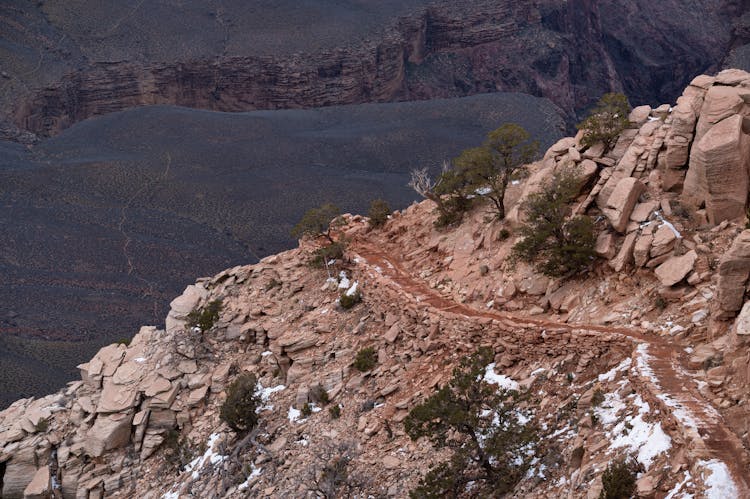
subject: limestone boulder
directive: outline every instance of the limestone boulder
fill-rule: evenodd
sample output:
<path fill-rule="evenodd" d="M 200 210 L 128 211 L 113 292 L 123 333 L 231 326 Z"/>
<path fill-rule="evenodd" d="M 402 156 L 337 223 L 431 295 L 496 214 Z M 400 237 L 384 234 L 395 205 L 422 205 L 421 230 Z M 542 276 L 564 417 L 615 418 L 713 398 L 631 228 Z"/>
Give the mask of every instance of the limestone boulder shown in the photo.
<path fill-rule="evenodd" d="M 696 141 L 700 141 L 711 128 L 721 121 L 733 115 L 740 113 L 744 106 L 745 102 L 741 95 L 747 91 L 735 87 L 714 85 L 708 90 L 701 110 L 696 129 Z"/>
<path fill-rule="evenodd" d="M 550 147 L 545 154 L 544 159 L 560 156 L 567 153 L 570 148 L 576 146 L 576 142 L 575 137 L 566 137 L 561 139 Z"/>
<path fill-rule="evenodd" d="M 750 339 L 750 300 L 743 305 L 743 306 L 740 312 L 735 321 L 733 328 L 733 333 L 739 337 L 743 340 Z"/>
<path fill-rule="evenodd" d="M 3 475 L 2 486 L 0 497 L 7 498 L 22 498 L 27 487 L 32 480 L 37 471 L 36 462 L 36 454 L 34 446 L 24 446 L 14 452 L 12 458 L 5 463 L 5 474 Z"/>
<path fill-rule="evenodd" d="M 619 181 L 609 197 L 606 207 L 603 211 L 609 220 L 612 226 L 617 232 L 624 233 L 627 227 L 632 212 L 639 197 L 645 189 L 645 185 L 637 179 L 632 177 L 626 177 Z"/>
<path fill-rule="evenodd" d="M 624 268 L 633 262 L 633 256 L 635 244 L 638 236 L 637 231 L 633 231 L 626 236 L 622 246 L 616 257 L 609 261 L 609 265 L 617 272 L 621 272 Z"/>
<path fill-rule="evenodd" d="M 127 413 L 121 413 L 106 415 L 100 415 L 96 420 L 93 426 L 88 430 L 84 443 L 84 449 L 87 454 L 93 457 L 98 457 L 102 455 L 107 451 L 125 446 L 130 441 L 131 425 L 134 412 L 130 411 Z"/>
<path fill-rule="evenodd" d="M 137 405 L 139 397 L 139 393 L 136 386 L 132 385 L 119 385 L 110 380 L 105 382 L 97 408 L 97 413 L 113 413 L 125 411 Z"/>
<path fill-rule="evenodd" d="M 697 254 L 693 249 L 687 253 L 681 256 L 672 257 L 660 265 L 655 269 L 655 273 L 663 286 L 672 286 L 683 280 L 689 273 L 693 271 L 695 263 L 697 259 Z"/>
<path fill-rule="evenodd" d="M 750 136 L 746 133 L 750 125 L 744 125 L 745 119 L 739 115 L 734 115 L 716 124 L 693 148 L 682 197 L 687 202 L 695 206 L 705 203 L 709 223 L 716 224 L 722 221 L 744 216 L 748 192 L 750 159 Z"/>
<path fill-rule="evenodd" d="M 653 234 L 642 234 L 637 239 L 634 247 L 633 254 L 635 266 L 639 268 L 644 266 L 649 259 L 649 254 L 653 238 Z"/>
<path fill-rule="evenodd" d="M 750 275 L 750 230 L 745 230 L 737 236 L 729 250 L 722 256 L 718 268 L 717 297 L 718 315 L 722 318 L 728 318 L 733 316 L 742 308 L 746 284 Z"/>
<path fill-rule="evenodd" d="M 201 284 L 196 284 L 187 286 L 182 295 L 174 299 L 170 304 L 170 311 L 167 316 L 165 323 L 167 332 L 173 332 L 179 330 L 184 326 L 185 318 L 191 311 L 197 307 L 201 300 L 205 299 L 208 295 L 207 291 Z"/>
<path fill-rule="evenodd" d="M 650 251 L 650 256 L 653 258 L 663 255 L 669 252 L 674 248 L 677 238 L 674 230 L 667 224 L 663 224 L 657 228 L 652 241 L 652 245 Z"/>
<path fill-rule="evenodd" d="M 647 105 L 644 105 L 633 108 L 628 117 L 630 122 L 636 124 L 640 125 L 646 122 L 649 117 L 651 113 L 651 107 Z"/>
<path fill-rule="evenodd" d="M 610 232 L 601 232 L 597 238 L 595 249 L 595 253 L 599 256 L 608 260 L 612 259 L 616 254 L 617 252 L 615 244 L 615 235 Z"/>
<path fill-rule="evenodd" d="M 41 466 L 36 472 L 24 492 L 24 499 L 46 499 L 50 497 L 50 472 L 48 466 Z"/>

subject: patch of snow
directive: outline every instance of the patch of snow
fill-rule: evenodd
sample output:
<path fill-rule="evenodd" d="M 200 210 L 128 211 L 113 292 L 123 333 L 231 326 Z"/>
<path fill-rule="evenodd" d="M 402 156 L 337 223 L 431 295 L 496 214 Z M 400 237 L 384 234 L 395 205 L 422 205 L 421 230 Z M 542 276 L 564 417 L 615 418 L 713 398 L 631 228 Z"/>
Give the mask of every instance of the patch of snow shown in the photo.
<path fill-rule="evenodd" d="M 357 293 L 358 287 L 358 281 L 356 281 L 349 287 L 348 288 L 346 292 L 345 291 L 346 296 L 353 296 Z"/>
<path fill-rule="evenodd" d="M 348 289 L 351 285 L 350 281 L 345 272 L 345 271 L 342 270 L 339 275 L 339 281 L 338 288 L 341 289 Z"/>
<path fill-rule="evenodd" d="M 682 239 L 680 232 L 676 229 L 674 225 L 668 221 L 662 216 L 661 212 L 657 210 L 654 215 L 663 223 L 660 227 L 665 225 L 670 228 L 676 237 L 678 239 Z"/>
<path fill-rule="evenodd" d="M 179 499 L 179 492 L 171 491 L 169 491 L 162 496 L 162 499 Z"/>
<path fill-rule="evenodd" d="M 301 415 L 301 412 L 293 407 L 290 406 L 289 410 L 288 411 L 288 418 L 290 422 L 294 422 L 298 421 Z"/>
<path fill-rule="evenodd" d="M 519 384 L 510 378 L 504 375 L 499 375 L 495 373 L 494 369 L 496 364 L 494 362 L 486 365 L 484 379 L 487 383 L 492 384 L 498 385 L 499 388 L 511 390 L 518 390 Z"/>
<path fill-rule="evenodd" d="M 716 459 L 708 461 L 698 461 L 698 467 L 703 468 L 701 475 L 706 486 L 704 493 L 705 499 L 734 499 L 739 497 L 738 490 L 730 474 L 726 464 Z"/>
<path fill-rule="evenodd" d="M 548 369 L 541 367 L 535 370 L 530 373 L 530 376 L 536 376 L 546 371 Z"/>
<path fill-rule="evenodd" d="M 270 351 L 265 351 L 261 353 L 262 358 L 263 357 L 266 357 L 271 355 L 274 353 Z"/>
<path fill-rule="evenodd" d="M 376 265 L 375 267 L 374 265 L 374 269 L 377 273 L 381 274 L 383 273 L 382 268 Z"/>
<path fill-rule="evenodd" d="M 328 309 L 326 308 L 323 309 L 318 312 L 322 315 L 324 315 L 328 313 Z"/>
<path fill-rule="evenodd" d="M 256 467 L 255 463 L 251 463 L 251 472 L 243 483 L 238 486 L 238 490 L 244 490 L 248 488 L 252 479 L 256 478 L 262 474 L 262 468 Z"/>
<path fill-rule="evenodd" d="M 146 359 L 143 357 L 138 357 L 133 360 L 138 363 L 142 363 L 146 362 Z"/>
<path fill-rule="evenodd" d="M 671 446 L 671 439 L 663 430 L 660 423 L 649 423 L 644 420 L 644 416 L 650 412 L 649 404 L 643 401 L 640 395 L 635 395 L 634 404 L 640 408 L 636 416 L 627 418 L 619 423 L 611 430 L 610 435 L 613 439 L 611 443 L 611 448 L 628 448 L 633 452 L 637 452 L 637 460 L 648 470 L 654 459 L 660 454 L 667 451 Z"/>
<path fill-rule="evenodd" d="M 607 393 L 603 402 L 593 410 L 603 425 L 611 425 L 618 421 L 617 414 L 622 410 L 626 408 L 626 406 L 620 398 L 617 393 Z"/>
<path fill-rule="evenodd" d="M 260 397 L 263 402 L 267 402 L 269 398 L 272 394 L 276 393 L 285 389 L 285 385 L 280 385 L 273 387 L 264 388 L 259 382 L 256 387 L 256 395 Z"/>
<path fill-rule="evenodd" d="M 203 455 L 196 458 L 185 466 L 184 471 L 192 473 L 191 477 L 194 479 L 198 479 L 200 475 L 199 471 L 208 464 L 214 466 L 222 462 L 227 457 L 214 451 L 213 448 L 221 435 L 218 433 L 213 433 L 210 435 L 206 446 L 206 450 Z"/>
<path fill-rule="evenodd" d="M 607 372 L 598 376 L 598 381 L 602 382 L 607 381 L 614 381 L 615 378 L 618 372 L 627 370 L 631 366 L 632 360 L 631 358 L 626 358 L 619 364 Z"/>
<path fill-rule="evenodd" d="M 680 491 L 687 483 L 691 478 L 690 472 L 685 472 L 685 477 L 683 481 L 676 484 L 674 488 L 667 494 L 664 499 L 676 499 L 676 496 Z M 688 497 L 692 498 L 692 495 L 686 493 L 682 495 L 683 499 Z"/>

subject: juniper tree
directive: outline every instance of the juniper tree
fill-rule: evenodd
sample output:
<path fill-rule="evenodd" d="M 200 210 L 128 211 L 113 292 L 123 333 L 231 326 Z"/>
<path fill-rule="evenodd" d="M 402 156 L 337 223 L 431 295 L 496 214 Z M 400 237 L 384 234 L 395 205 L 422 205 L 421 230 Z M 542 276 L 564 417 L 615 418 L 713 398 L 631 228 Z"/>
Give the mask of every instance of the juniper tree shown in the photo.
<path fill-rule="evenodd" d="M 576 196 L 580 188 L 580 179 L 574 170 L 565 170 L 555 174 L 542 188 L 539 192 L 530 195 L 523 205 L 525 216 L 525 223 L 517 230 L 522 239 L 513 246 L 512 257 L 535 264 L 538 271 L 550 277 L 558 277 L 571 273 L 577 273 L 588 267 L 594 257 L 595 237 L 591 218 L 583 215 L 568 218 L 569 204 Z"/>
<path fill-rule="evenodd" d="M 325 237 L 332 243 L 334 243 L 331 233 L 331 229 L 338 224 L 339 216 L 341 212 L 337 206 L 331 203 L 326 203 L 316 208 L 312 208 L 305 213 L 302 218 L 291 230 L 291 235 L 298 238 L 305 236 L 316 236 L 321 235 Z"/>
<path fill-rule="evenodd" d="M 602 142 L 607 150 L 611 149 L 622 131 L 629 126 L 629 113 L 631 109 L 626 96 L 620 93 L 608 93 L 603 95 L 584 121 L 577 125 L 578 129 L 583 131 L 583 137 L 581 142 L 584 147 L 589 147 L 598 142 Z"/>
<path fill-rule="evenodd" d="M 517 391 L 496 387 L 485 380 L 486 367 L 492 359 L 492 350 L 482 347 L 476 354 L 463 359 L 458 367 L 454 369 L 451 380 L 423 403 L 413 408 L 404 421 L 406 433 L 414 440 L 426 436 L 437 449 L 449 448 L 453 452 L 448 460 L 433 467 L 410 494 L 411 498 L 426 498 L 461 497 L 469 483 L 480 497 L 497 497 L 509 492 L 524 475 L 530 463 L 528 449 L 534 441 L 535 430 L 520 419 L 516 404 L 521 397 Z"/>

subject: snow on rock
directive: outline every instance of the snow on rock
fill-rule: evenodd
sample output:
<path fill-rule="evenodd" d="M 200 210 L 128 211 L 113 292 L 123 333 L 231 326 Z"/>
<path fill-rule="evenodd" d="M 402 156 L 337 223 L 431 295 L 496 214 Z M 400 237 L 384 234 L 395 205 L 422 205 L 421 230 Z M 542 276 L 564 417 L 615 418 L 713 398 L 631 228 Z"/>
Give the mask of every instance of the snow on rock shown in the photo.
<path fill-rule="evenodd" d="M 519 384 L 510 378 L 504 375 L 499 375 L 495 373 L 494 369 L 496 364 L 494 362 L 486 365 L 484 379 L 487 383 L 492 384 L 498 385 L 499 388 L 503 389 L 514 390 L 518 390 Z"/>
<path fill-rule="evenodd" d="M 350 288 L 351 284 L 349 279 L 346 274 L 345 271 L 342 270 L 339 275 L 339 281 L 338 288 L 341 289 L 346 289 Z"/>
<path fill-rule="evenodd" d="M 290 407 L 288 411 L 288 418 L 290 422 L 294 422 L 298 421 L 301 415 L 301 412 L 293 407 Z"/>
<path fill-rule="evenodd" d="M 702 468 L 701 475 L 705 484 L 706 488 L 704 492 L 705 499 L 734 499 L 739 497 L 738 489 L 732 479 L 726 464 L 716 459 L 708 461 L 698 461 L 698 468 Z"/>
<path fill-rule="evenodd" d="M 358 281 L 356 281 L 346 290 L 345 294 L 350 297 L 353 296 L 357 293 L 358 287 Z"/>
<path fill-rule="evenodd" d="M 625 371 L 631 366 L 632 362 L 632 358 L 626 358 L 619 364 L 607 372 L 598 376 L 598 381 L 601 382 L 610 381 L 614 381 L 615 378 L 618 372 Z"/>
<path fill-rule="evenodd" d="M 212 466 L 222 462 L 227 457 L 214 451 L 214 446 L 221 436 L 219 433 L 212 433 L 210 436 L 206 446 L 206 450 L 203 455 L 196 458 L 185 466 L 185 472 L 192 472 L 192 479 L 198 479 L 200 475 L 200 470 L 208 464 Z"/>
<path fill-rule="evenodd" d="M 650 412 L 649 404 L 641 399 L 640 395 L 636 395 L 633 401 L 639 408 L 638 414 L 634 416 L 629 416 L 619 423 L 609 432 L 612 439 L 611 448 L 626 448 L 633 452 L 637 452 L 637 460 L 648 470 L 656 457 L 660 454 L 667 451 L 671 446 L 671 439 L 663 430 L 660 423 L 650 423 L 644 420 L 644 416 Z"/>
<path fill-rule="evenodd" d="M 238 486 L 238 490 L 243 490 L 247 489 L 250 485 L 253 479 L 261 475 L 262 471 L 262 468 L 256 467 L 255 463 L 251 463 L 251 472 L 243 483 Z"/>

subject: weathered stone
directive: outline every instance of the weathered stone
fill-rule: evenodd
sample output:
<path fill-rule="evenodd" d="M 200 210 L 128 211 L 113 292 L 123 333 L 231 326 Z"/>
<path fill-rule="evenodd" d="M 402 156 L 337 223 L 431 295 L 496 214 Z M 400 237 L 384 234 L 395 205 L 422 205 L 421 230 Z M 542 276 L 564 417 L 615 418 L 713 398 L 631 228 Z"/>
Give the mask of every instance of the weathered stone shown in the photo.
<path fill-rule="evenodd" d="M 737 236 L 729 250 L 721 258 L 718 269 L 717 298 L 719 314 L 722 318 L 729 318 L 742 308 L 746 284 L 750 275 L 750 230 L 745 230 Z"/>
<path fill-rule="evenodd" d="M 662 285 L 667 286 L 671 286 L 676 284 L 683 280 L 693 269 L 697 258 L 697 254 L 693 249 L 687 253 L 681 256 L 673 257 L 663 263 L 654 270 Z"/>
<path fill-rule="evenodd" d="M 627 235 L 619 252 L 615 258 L 608 263 L 616 272 L 620 272 L 633 261 L 633 253 L 638 233 L 635 231 L 628 234 Z"/>
<path fill-rule="evenodd" d="M 615 255 L 617 251 L 615 245 L 615 235 L 610 232 L 601 232 L 597 238 L 595 247 L 595 251 L 597 255 L 608 260 L 612 259 Z"/>
<path fill-rule="evenodd" d="M 97 413 L 109 413 L 122 412 L 138 404 L 138 390 L 133 386 L 127 386 L 117 385 L 111 381 L 105 381 L 104 385 L 97 409 Z"/>
<path fill-rule="evenodd" d="M 627 177 L 619 181 L 609 198 L 607 202 L 607 207 L 603 210 L 613 227 L 618 232 L 623 233 L 627 227 L 628 222 L 631 214 L 640 194 L 645 190 L 645 186 L 637 179 L 631 177 Z"/>
<path fill-rule="evenodd" d="M 750 300 L 743 305 L 743 306 L 738 316 L 735 321 L 733 328 L 733 332 L 738 336 L 750 336 Z"/>
<path fill-rule="evenodd" d="M 649 254 L 653 238 L 653 235 L 649 234 L 643 234 L 638 237 L 635 244 L 633 252 L 634 259 L 634 263 L 637 268 L 643 267 L 649 259 Z"/>
<path fill-rule="evenodd" d="M 394 343 L 398 337 L 401 332 L 401 329 L 398 323 L 394 323 L 384 335 L 385 340 L 389 343 Z"/>
<path fill-rule="evenodd" d="M 640 222 L 638 223 L 647 221 L 651 214 L 659 207 L 659 203 L 656 201 L 649 201 L 637 204 L 633 210 L 630 216 L 630 221 Z"/>
<path fill-rule="evenodd" d="M 187 286 L 182 295 L 174 299 L 170 304 L 170 310 L 165 321 L 166 329 L 168 333 L 174 332 L 180 330 L 184 325 L 186 316 L 197 307 L 201 300 L 206 298 L 208 294 L 207 290 L 200 284 L 196 284 Z"/>
<path fill-rule="evenodd" d="M 656 231 L 652 242 L 652 246 L 650 251 L 650 255 L 652 258 L 660 256 L 665 254 L 672 250 L 675 244 L 677 238 L 675 232 L 666 224 L 662 224 Z"/>
<path fill-rule="evenodd" d="M 544 159 L 548 158 L 562 155 L 568 152 L 571 147 L 575 147 L 576 142 L 574 137 L 566 137 L 561 139 L 550 147 L 545 154 Z"/>
<path fill-rule="evenodd" d="M 635 124 L 640 125 L 646 122 L 649 117 L 651 113 L 651 107 L 647 105 L 641 105 L 643 106 L 638 106 L 632 109 L 630 113 L 628 118 L 630 122 Z"/>
<path fill-rule="evenodd" d="M 730 68 L 732 69 L 726 69 L 718 73 L 715 78 L 715 84 L 722 85 L 734 86 L 739 84 L 744 81 L 750 78 L 750 73 L 747 72 L 740 69 Z"/>
<path fill-rule="evenodd" d="M 118 448 L 127 444 L 130 440 L 130 434 L 131 424 L 133 417 L 133 412 L 105 415 L 99 415 L 94 424 L 89 430 L 86 435 L 84 446 L 86 453 L 93 457 L 99 457 L 106 451 Z"/>
<path fill-rule="evenodd" d="M 705 99 L 702 106 L 698 120 L 695 138 L 696 142 L 700 142 L 712 127 L 721 121 L 740 112 L 744 105 L 744 101 L 740 95 L 740 90 L 734 87 L 722 86 L 712 86 L 705 95 Z"/>
<path fill-rule="evenodd" d="M 24 499 L 46 499 L 50 497 L 50 474 L 48 466 L 41 466 L 36 472 L 24 492 Z"/>
<path fill-rule="evenodd" d="M 4 498 L 22 498 L 25 490 L 37 471 L 36 464 L 36 454 L 33 446 L 29 446 L 20 448 L 13 453 L 13 457 L 5 463 L 5 474 L 3 475 L 1 495 Z"/>

